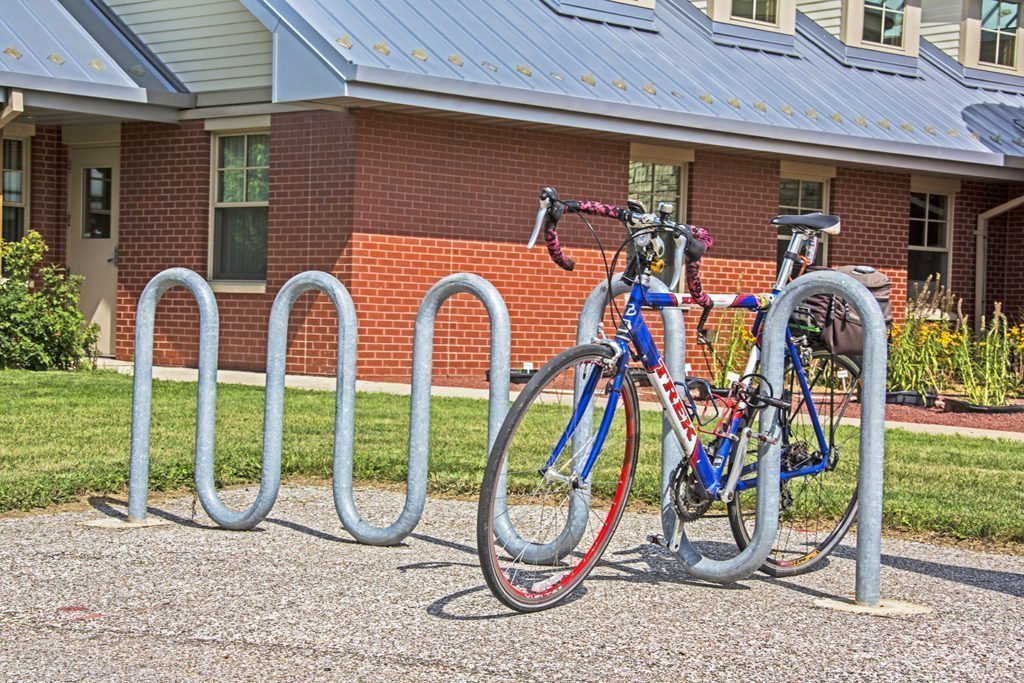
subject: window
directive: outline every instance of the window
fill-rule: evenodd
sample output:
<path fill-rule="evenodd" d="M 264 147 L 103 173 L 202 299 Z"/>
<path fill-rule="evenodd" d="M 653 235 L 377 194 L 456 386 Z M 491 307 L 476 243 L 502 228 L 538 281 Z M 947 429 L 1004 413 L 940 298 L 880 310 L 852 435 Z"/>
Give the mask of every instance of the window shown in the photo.
<path fill-rule="evenodd" d="M 865 0 L 864 7 L 862 38 L 864 42 L 896 47 L 903 47 L 905 11 L 905 0 Z"/>
<path fill-rule="evenodd" d="M 680 194 L 682 171 L 682 167 L 677 165 L 632 161 L 630 165 L 629 186 L 629 199 L 640 202 L 648 212 L 656 212 L 659 202 L 671 202 L 675 208 L 672 214 L 672 220 L 680 220 Z"/>
<path fill-rule="evenodd" d="M 899 69 L 906 68 L 910 70 L 906 75 L 916 75 L 916 68 L 904 58 L 919 57 L 923 7 L 928 0 L 843 0 L 840 28 L 840 37 L 847 47 L 845 57 L 848 64 L 861 66 L 884 65 L 894 73 L 902 73 Z M 882 54 L 892 55 L 893 58 L 883 57 Z M 865 54 L 861 50 L 872 51 Z"/>
<path fill-rule="evenodd" d="M 707 0 L 705 10 L 707 14 L 716 24 L 713 29 L 717 43 L 719 38 L 742 37 L 745 45 L 749 45 L 751 40 L 757 41 L 769 36 L 760 36 L 750 30 L 766 31 L 776 34 L 792 36 L 795 32 L 796 10 L 797 0 Z M 780 35 L 771 36 L 769 43 L 777 48 L 786 45 L 792 48 L 792 43 L 781 39 Z M 729 29 L 729 25 L 741 27 L 739 32 Z"/>
<path fill-rule="evenodd" d="M 910 198 L 909 242 L 908 251 L 908 297 L 911 297 L 924 286 L 929 277 L 939 276 L 944 284 L 949 282 L 949 253 L 951 240 L 950 217 L 951 198 L 947 195 L 920 192 L 912 192 Z"/>
<path fill-rule="evenodd" d="M 1017 32 L 1019 25 L 1020 3 L 1016 1 L 996 0 L 982 0 L 981 22 L 979 48 L 979 62 L 989 64 L 1013 68 L 1017 66 L 1016 54 L 1017 50 Z"/>
<path fill-rule="evenodd" d="M 88 168 L 83 170 L 84 200 L 82 234 L 83 238 L 100 239 L 109 239 L 111 235 L 113 168 Z"/>
<path fill-rule="evenodd" d="M 28 141 L 21 139 L 2 139 L 2 239 L 8 242 L 20 240 L 24 235 L 26 227 L 28 206 Z"/>
<path fill-rule="evenodd" d="M 809 180 L 789 178 L 781 178 L 779 188 L 779 215 L 794 215 L 815 212 L 827 213 L 828 180 Z M 792 230 L 787 227 L 780 227 L 778 231 L 777 256 L 777 265 L 781 263 L 792 235 Z M 816 265 L 826 265 L 827 253 L 827 235 L 822 235 L 815 261 Z"/>
<path fill-rule="evenodd" d="M 214 139 L 214 187 L 211 280 L 262 281 L 266 279 L 267 241 L 269 194 L 270 135 L 266 133 L 217 135 Z"/>
<path fill-rule="evenodd" d="M 732 17 L 736 18 L 773 24 L 778 24 L 778 0 L 733 0 L 732 5 Z"/>

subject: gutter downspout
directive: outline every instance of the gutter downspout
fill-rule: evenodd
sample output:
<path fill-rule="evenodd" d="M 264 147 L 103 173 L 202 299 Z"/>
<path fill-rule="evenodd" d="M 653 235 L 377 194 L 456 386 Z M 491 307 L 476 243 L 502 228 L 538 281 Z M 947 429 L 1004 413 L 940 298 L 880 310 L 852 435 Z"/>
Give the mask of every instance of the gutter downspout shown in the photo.
<path fill-rule="evenodd" d="M 986 307 L 985 293 L 987 286 L 987 258 L 988 224 L 990 219 L 999 216 L 1024 204 L 1024 194 L 978 215 L 976 232 L 975 303 L 974 328 L 977 333 L 980 329 L 981 319 Z"/>

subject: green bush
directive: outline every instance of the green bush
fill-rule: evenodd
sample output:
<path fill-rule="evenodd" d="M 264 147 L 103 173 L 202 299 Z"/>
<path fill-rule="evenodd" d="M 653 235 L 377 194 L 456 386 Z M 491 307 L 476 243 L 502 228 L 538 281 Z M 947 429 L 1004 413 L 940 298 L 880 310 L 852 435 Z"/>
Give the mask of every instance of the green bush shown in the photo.
<path fill-rule="evenodd" d="M 0 281 L 0 368 L 16 368 L 36 370 L 58 369 L 73 370 L 93 361 L 98 330 L 97 325 L 86 325 L 78 306 L 81 277 L 68 275 L 62 266 L 41 264 L 47 247 L 38 232 L 30 231 L 21 241 L 0 243 L 0 261 L 3 271 Z"/>

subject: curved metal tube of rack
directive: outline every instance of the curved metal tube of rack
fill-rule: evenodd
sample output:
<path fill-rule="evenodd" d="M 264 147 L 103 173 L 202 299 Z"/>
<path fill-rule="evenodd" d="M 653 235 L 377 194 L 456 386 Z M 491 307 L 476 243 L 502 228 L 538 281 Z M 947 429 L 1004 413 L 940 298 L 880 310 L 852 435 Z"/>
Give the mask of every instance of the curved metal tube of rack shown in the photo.
<path fill-rule="evenodd" d="M 196 492 L 209 517 L 220 526 L 233 529 L 250 529 L 264 519 L 276 500 L 280 484 L 283 401 L 288 318 L 295 300 L 306 291 L 319 290 L 332 299 L 338 318 L 338 344 L 334 450 L 334 503 L 344 526 L 359 542 L 391 546 L 406 537 L 417 525 L 425 505 L 428 463 L 431 379 L 434 319 L 442 303 L 461 291 L 476 296 L 487 308 L 491 325 L 490 391 L 488 446 L 489 452 L 509 406 L 510 323 L 505 303 L 493 285 L 477 275 L 453 274 L 435 284 L 420 304 L 415 329 L 406 505 L 396 522 L 385 528 L 371 526 L 358 513 L 352 495 L 357 318 L 351 298 L 344 286 L 328 272 L 308 271 L 294 276 L 280 289 L 272 307 L 268 332 L 266 399 L 264 417 L 264 443 L 260 487 L 253 505 L 239 513 L 226 508 L 216 491 L 213 474 L 218 333 L 218 311 L 214 295 L 205 279 L 188 269 L 176 268 L 163 271 L 150 281 L 140 299 L 136 320 L 129 498 L 129 520 L 138 522 L 145 517 L 148 492 L 149 440 L 151 418 L 153 335 L 156 307 L 162 295 L 173 286 L 185 286 L 195 298 L 200 312 L 200 337 L 195 472 Z M 519 538 L 510 526 L 504 532 L 512 540 Z"/>
<path fill-rule="evenodd" d="M 192 294 L 198 306 L 200 318 L 196 433 L 196 461 L 195 476 L 197 492 L 200 488 L 199 453 L 213 444 L 215 427 L 215 401 L 219 332 L 219 314 L 214 294 L 206 280 L 194 272 L 184 268 L 173 268 L 161 272 L 152 278 L 143 291 L 137 307 L 134 340 L 134 365 L 128 511 L 128 521 L 139 522 L 145 518 L 147 508 L 152 391 L 153 345 L 156 306 L 166 290 L 176 286 L 183 286 Z"/>
<path fill-rule="evenodd" d="M 176 285 L 184 285 L 195 297 L 200 310 L 200 352 L 194 480 L 197 496 L 209 517 L 221 527 L 238 530 L 251 529 L 264 519 L 274 505 L 280 488 L 285 374 L 288 323 L 294 302 L 306 291 L 320 291 L 330 298 L 337 312 L 339 341 L 354 331 L 356 315 L 350 295 L 338 280 L 326 272 L 310 271 L 298 274 L 286 282 L 275 298 L 270 315 L 268 330 L 262 466 L 260 484 L 255 501 L 246 510 L 234 511 L 225 505 L 217 492 L 214 478 L 216 383 L 218 340 L 217 309 L 213 293 L 206 281 L 194 272 L 181 268 L 164 271 L 153 278 L 143 291 L 136 317 L 132 444 L 130 464 L 129 519 L 135 521 L 144 518 L 148 484 L 149 438 L 152 392 L 153 328 L 157 303 L 164 292 Z M 339 356 L 337 383 L 339 388 L 346 384 Z M 336 406 L 335 423 L 336 440 L 341 418 Z"/>
<path fill-rule="evenodd" d="M 852 305 L 864 327 L 864 347 L 862 372 L 856 549 L 857 553 L 855 588 L 856 602 L 862 605 L 878 606 L 880 602 L 880 565 L 883 481 L 885 396 L 887 365 L 886 326 L 881 310 L 873 296 L 866 287 L 850 276 L 833 271 L 822 271 L 805 275 L 789 284 L 775 300 L 767 316 L 762 334 L 763 344 L 762 369 L 771 386 L 782 386 L 786 332 L 789 320 L 796 307 L 809 297 L 820 294 L 840 296 Z"/>
<path fill-rule="evenodd" d="M 336 456 L 334 462 L 334 497 L 336 509 L 347 531 L 361 542 L 373 545 L 396 545 L 413 530 L 421 517 L 426 497 L 430 420 L 430 394 L 434 325 L 438 310 L 447 299 L 459 293 L 470 293 L 483 303 L 489 315 L 491 335 L 490 360 L 488 454 L 509 407 L 510 325 L 507 309 L 498 291 L 485 278 L 470 274 L 455 274 L 443 278 L 430 289 L 420 304 L 415 324 L 410 416 L 409 459 L 406 502 L 397 520 L 387 527 L 376 527 L 367 523 L 357 511 L 352 494 L 356 344 L 355 325 L 345 341 L 339 362 L 345 364 L 348 379 L 338 392 L 338 412 L 345 419 L 336 435 Z M 509 526 L 505 531 L 510 540 L 517 537 Z"/>
<path fill-rule="evenodd" d="M 660 311 L 664 330 L 663 348 L 666 365 L 673 377 L 685 377 L 685 344 L 683 315 L 681 309 L 665 308 Z M 607 304 L 607 281 L 602 281 L 592 291 L 588 297 L 581 312 L 577 330 L 577 344 L 591 343 L 601 330 Z M 681 448 L 667 418 L 663 416 L 662 427 L 662 491 L 666 490 L 672 471 L 681 458 Z M 577 429 L 581 442 L 587 441 L 592 428 L 592 410 L 588 410 Z M 619 275 L 613 281 L 613 295 L 617 297 L 630 291 L 630 286 L 622 281 Z M 666 285 L 659 280 L 651 278 L 650 288 L 656 292 L 668 292 Z M 581 505 L 575 515 L 586 514 L 590 502 L 585 500 L 586 505 Z M 578 395 L 582 388 L 582 383 L 578 379 L 576 389 Z M 670 501 L 667 511 L 673 515 Z M 665 499 L 663 495 L 663 517 Z M 574 509 L 570 507 L 570 518 Z"/>

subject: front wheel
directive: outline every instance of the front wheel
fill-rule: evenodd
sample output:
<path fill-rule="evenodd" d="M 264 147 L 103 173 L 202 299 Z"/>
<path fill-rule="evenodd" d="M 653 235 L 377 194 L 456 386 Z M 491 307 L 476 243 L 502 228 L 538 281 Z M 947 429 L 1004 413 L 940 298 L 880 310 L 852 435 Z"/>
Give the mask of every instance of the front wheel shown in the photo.
<path fill-rule="evenodd" d="M 623 514 L 635 471 L 639 446 L 639 405 L 636 388 L 625 372 L 605 440 L 587 480 L 578 477 L 597 439 L 605 414 L 614 396 L 612 392 L 617 373 L 613 351 L 607 346 L 595 344 L 574 347 L 556 356 L 531 379 L 510 410 L 494 443 L 485 471 L 478 510 L 477 537 L 479 559 L 487 585 L 500 601 L 512 609 L 527 612 L 549 608 L 570 595 L 594 568 L 608 544 Z"/>
<path fill-rule="evenodd" d="M 827 459 L 821 467 L 825 455 L 810 417 L 812 408 L 808 404 L 792 362 L 788 358 L 784 376 L 783 396 L 790 398 L 790 406 L 783 429 L 781 464 L 781 474 L 818 471 L 786 479 L 781 484 L 778 534 L 772 551 L 760 569 L 767 574 L 779 577 L 793 576 L 812 570 L 832 552 L 850 528 L 856 516 L 858 506 L 857 487 L 859 471 L 859 429 L 841 423 L 851 402 L 859 396 L 861 367 L 853 360 L 821 349 L 814 352 L 803 370 L 826 445 Z M 737 493 L 727 508 L 734 539 L 742 550 L 748 545 L 754 524 L 756 505 L 756 487 Z"/>

